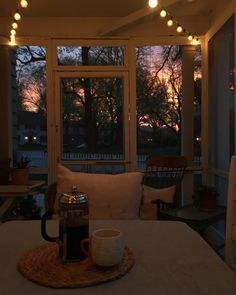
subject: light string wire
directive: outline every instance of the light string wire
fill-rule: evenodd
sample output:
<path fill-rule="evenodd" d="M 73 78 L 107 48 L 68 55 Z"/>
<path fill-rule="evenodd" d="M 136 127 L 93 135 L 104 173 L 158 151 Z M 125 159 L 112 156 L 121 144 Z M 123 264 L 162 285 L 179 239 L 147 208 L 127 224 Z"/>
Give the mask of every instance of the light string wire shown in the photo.
<path fill-rule="evenodd" d="M 163 19 L 168 19 L 166 23 L 168 27 L 172 27 L 175 23 L 177 33 L 182 33 L 187 36 L 188 40 L 191 41 L 196 44 L 199 44 L 199 37 L 192 34 L 187 30 L 167 11 L 165 7 L 161 6 L 159 14 L 162 20 Z M 19 22 L 22 18 L 21 12 L 21 8 L 25 9 L 26 8 L 28 7 L 28 0 L 19 0 L 17 6 L 17 7 L 13 16 L 13 21 L 11 25 L 10 36 L 10 40 L 9 44 L 13 46 L 15 45 L 15 38 L 17 30 L 19 26 Z M 157 4 L 158 6 L 158 1 Z"/>
<path fill-rule="evenodd" d="M 13 22 L 11 24 L 10 35 L 9 40 L 9 45 L 13 46 L 16 45 L 15 40 L 16 34 L 19 27 L 19 22 L 22 18 L 21 8 L 22 9 L 24 9 L 28 7 L 28 0 L 19 0 L 17 4 L 17 7 L 13 15 Z"/>
<path fill-rule="evenodd" d="M 174 25 L 176 26 L 176 30 L 179 34 L 181 33 L 185 35 L 187 35 L 188 40 L 191 41 L 192 41 L 192 43 L 196 45 L 200 43 L 199 38 L 198 36 L 193 34 L 189 31 L 184 28 L 175 18 L 172 14 L 169 13 L 165 7 L 161 6 L 160 8 L 159 15 L 162 20 L 167 19 L 166 25 L 169 27 L 173 27 Z M 158 4 L 158 1 L 156 5 L 155 8 Z M 150 7 L 151 9 L 155 7 Z"/>

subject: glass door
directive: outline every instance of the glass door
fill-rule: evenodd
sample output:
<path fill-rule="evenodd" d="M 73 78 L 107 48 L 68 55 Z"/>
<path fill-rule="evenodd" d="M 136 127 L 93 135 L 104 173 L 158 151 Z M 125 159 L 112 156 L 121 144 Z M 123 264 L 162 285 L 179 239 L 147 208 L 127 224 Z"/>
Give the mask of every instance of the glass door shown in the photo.
<path fill-rule="evenodd" d="M 128 99 L 127 90 L 128 81 L 126 73 L 102 72 L 58 72 L 56 74 L 56 84 L 55 102 L 57 134 L 56 135 L 56 146 L 57 162 L 71 165 L 75 164 L 78 170 L 79 164 L 93 164 L 99 166 L 99 164 L 110 162 L 128 163 L 130 158 L 129 153 L 129 126 Z"/>

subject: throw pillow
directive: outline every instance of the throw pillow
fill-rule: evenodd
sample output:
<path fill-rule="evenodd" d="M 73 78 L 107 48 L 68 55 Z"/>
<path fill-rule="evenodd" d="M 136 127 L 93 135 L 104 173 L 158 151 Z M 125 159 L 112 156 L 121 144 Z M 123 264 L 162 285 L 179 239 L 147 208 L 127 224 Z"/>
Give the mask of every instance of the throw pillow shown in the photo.
<path fill-rule="evenodd" d="M 154 200 L 159 199 L 163 201 L 168 203 L 172 203 L 173 201 L 174 196 L 176 187 L 175 185 L 168 187 L 159 189 L 155 188 L 145 185 L 143 185 L 143 203 L 150 203 Z"/>
<path fill-rule="evenodd" d="M 156 205 L 151 203 L 152 201 L 153 200 L 160 199 L 168 203 L 169 203 L 173 202 L 173 198 L 175 193 L 175 185 L 165 188 L 158 189 L 145 185 L 143 185 L 143 196 L 142 205 L 140 209 L 140 217 L 141 219 L 150 220 L 154 220 L 158 218 L 157 215 L 157 209 Z"/>
<path fill-rule="evenodd" d="M 62 165 L 58 164 L 57 171 L 57 178 L 58 186 L 57 188 L 58 196 L 65 192 L 71 191 L 72 186 L 76 185 L 78 190 L 88 194 L 89 202 L 90 219 L 133 219 L 138 218 L 142 192 L 142 173 L 138 172 L 131 172 L 118 174 L 114 175 L 108 174 L 84 173 L 80 172 L 73 172 Z M 58 200 L 57 202 L 55 209 L 58 209 Z"/>

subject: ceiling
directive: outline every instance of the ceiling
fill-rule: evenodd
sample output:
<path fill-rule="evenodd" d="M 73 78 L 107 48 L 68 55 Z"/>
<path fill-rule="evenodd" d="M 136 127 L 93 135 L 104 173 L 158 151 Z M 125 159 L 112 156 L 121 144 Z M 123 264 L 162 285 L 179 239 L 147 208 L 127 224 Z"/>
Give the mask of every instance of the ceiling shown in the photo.
<path fill-rule="evenodd" d="M 22 11 L 26 17 L 122 17 L 134 12 L 147 6 L 148 0 L 75 0 L 68 0 L 64 1 L 52 0 L 28 0 L 29 4 L 28 8 Z M 215 8 L 222 3 L 222 1 L 216 0 L 176 0 L 172 1 L 164 0 L 159 0 L 160 5 L 166 6 L 166 3 L 175 3 L 169 6 L 169 10 L 174 14 L 179 15 L 202 15 L 206 16 L 210 15 Z M 0 17 L 10 17 L 16 8 L 17 6 L 17 0 L 0 1 Z M 229 0 L 224 0 L 225 5 Z"/>
<path fill-rule="evenodd" d="M 153 10 L 148 7 L 148 0 L 68 0 L 64 1 L 60 0 L 28 0 L 29 4 L 28 9 L 21 9 L 24 20 L 40 18 L 55 19 L 72 17 L 75 18 L 93 18 L 114 19 L 114 32 L 116 29 L 116 24 L 117 20 L 122 23 L 120 27 L 118 26 L 118 30 L 123 28 L 128 29 L 138 23 L 139 26 L 142 21 L 142 25 L 150 21 L 150 17 L 157 18 L 159 10 L 161 6 L 165 7 L 169 14 L 173 16 L 177 21 L 199 34 L 204 34 L 209 29 L 210 21 L 212 14 L 219 9 L 222 4 L 222 0 L 159 0 L 158 8 Z M 13 14 L 17 7 L 18 0 L 6 0 L 0 2 L 0 23 L 1 25 L 1 19 L 3 20 L 11 22 Z M 224 0 L 224 5 L 225 5 L 232 0 Z M 107 26 L 113 25 L 113 22 Z"/>

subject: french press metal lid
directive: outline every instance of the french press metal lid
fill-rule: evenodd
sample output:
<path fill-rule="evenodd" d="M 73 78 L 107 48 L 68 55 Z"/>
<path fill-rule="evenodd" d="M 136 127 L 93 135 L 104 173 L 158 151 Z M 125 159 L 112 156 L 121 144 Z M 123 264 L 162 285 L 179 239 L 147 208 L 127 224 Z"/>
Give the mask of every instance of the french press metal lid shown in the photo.
<path fill-rule="evenodd" d="M 64 205 L 69 204 L 73 205 L 74 204 L 86 204 L 88 201 L 88 197 L 86 193 L 81 192 L 77 191 L 77 187 L 75 186 L 73 186 L 71 192 L 63 193 L 60 198 L 60 204 Z"/>

